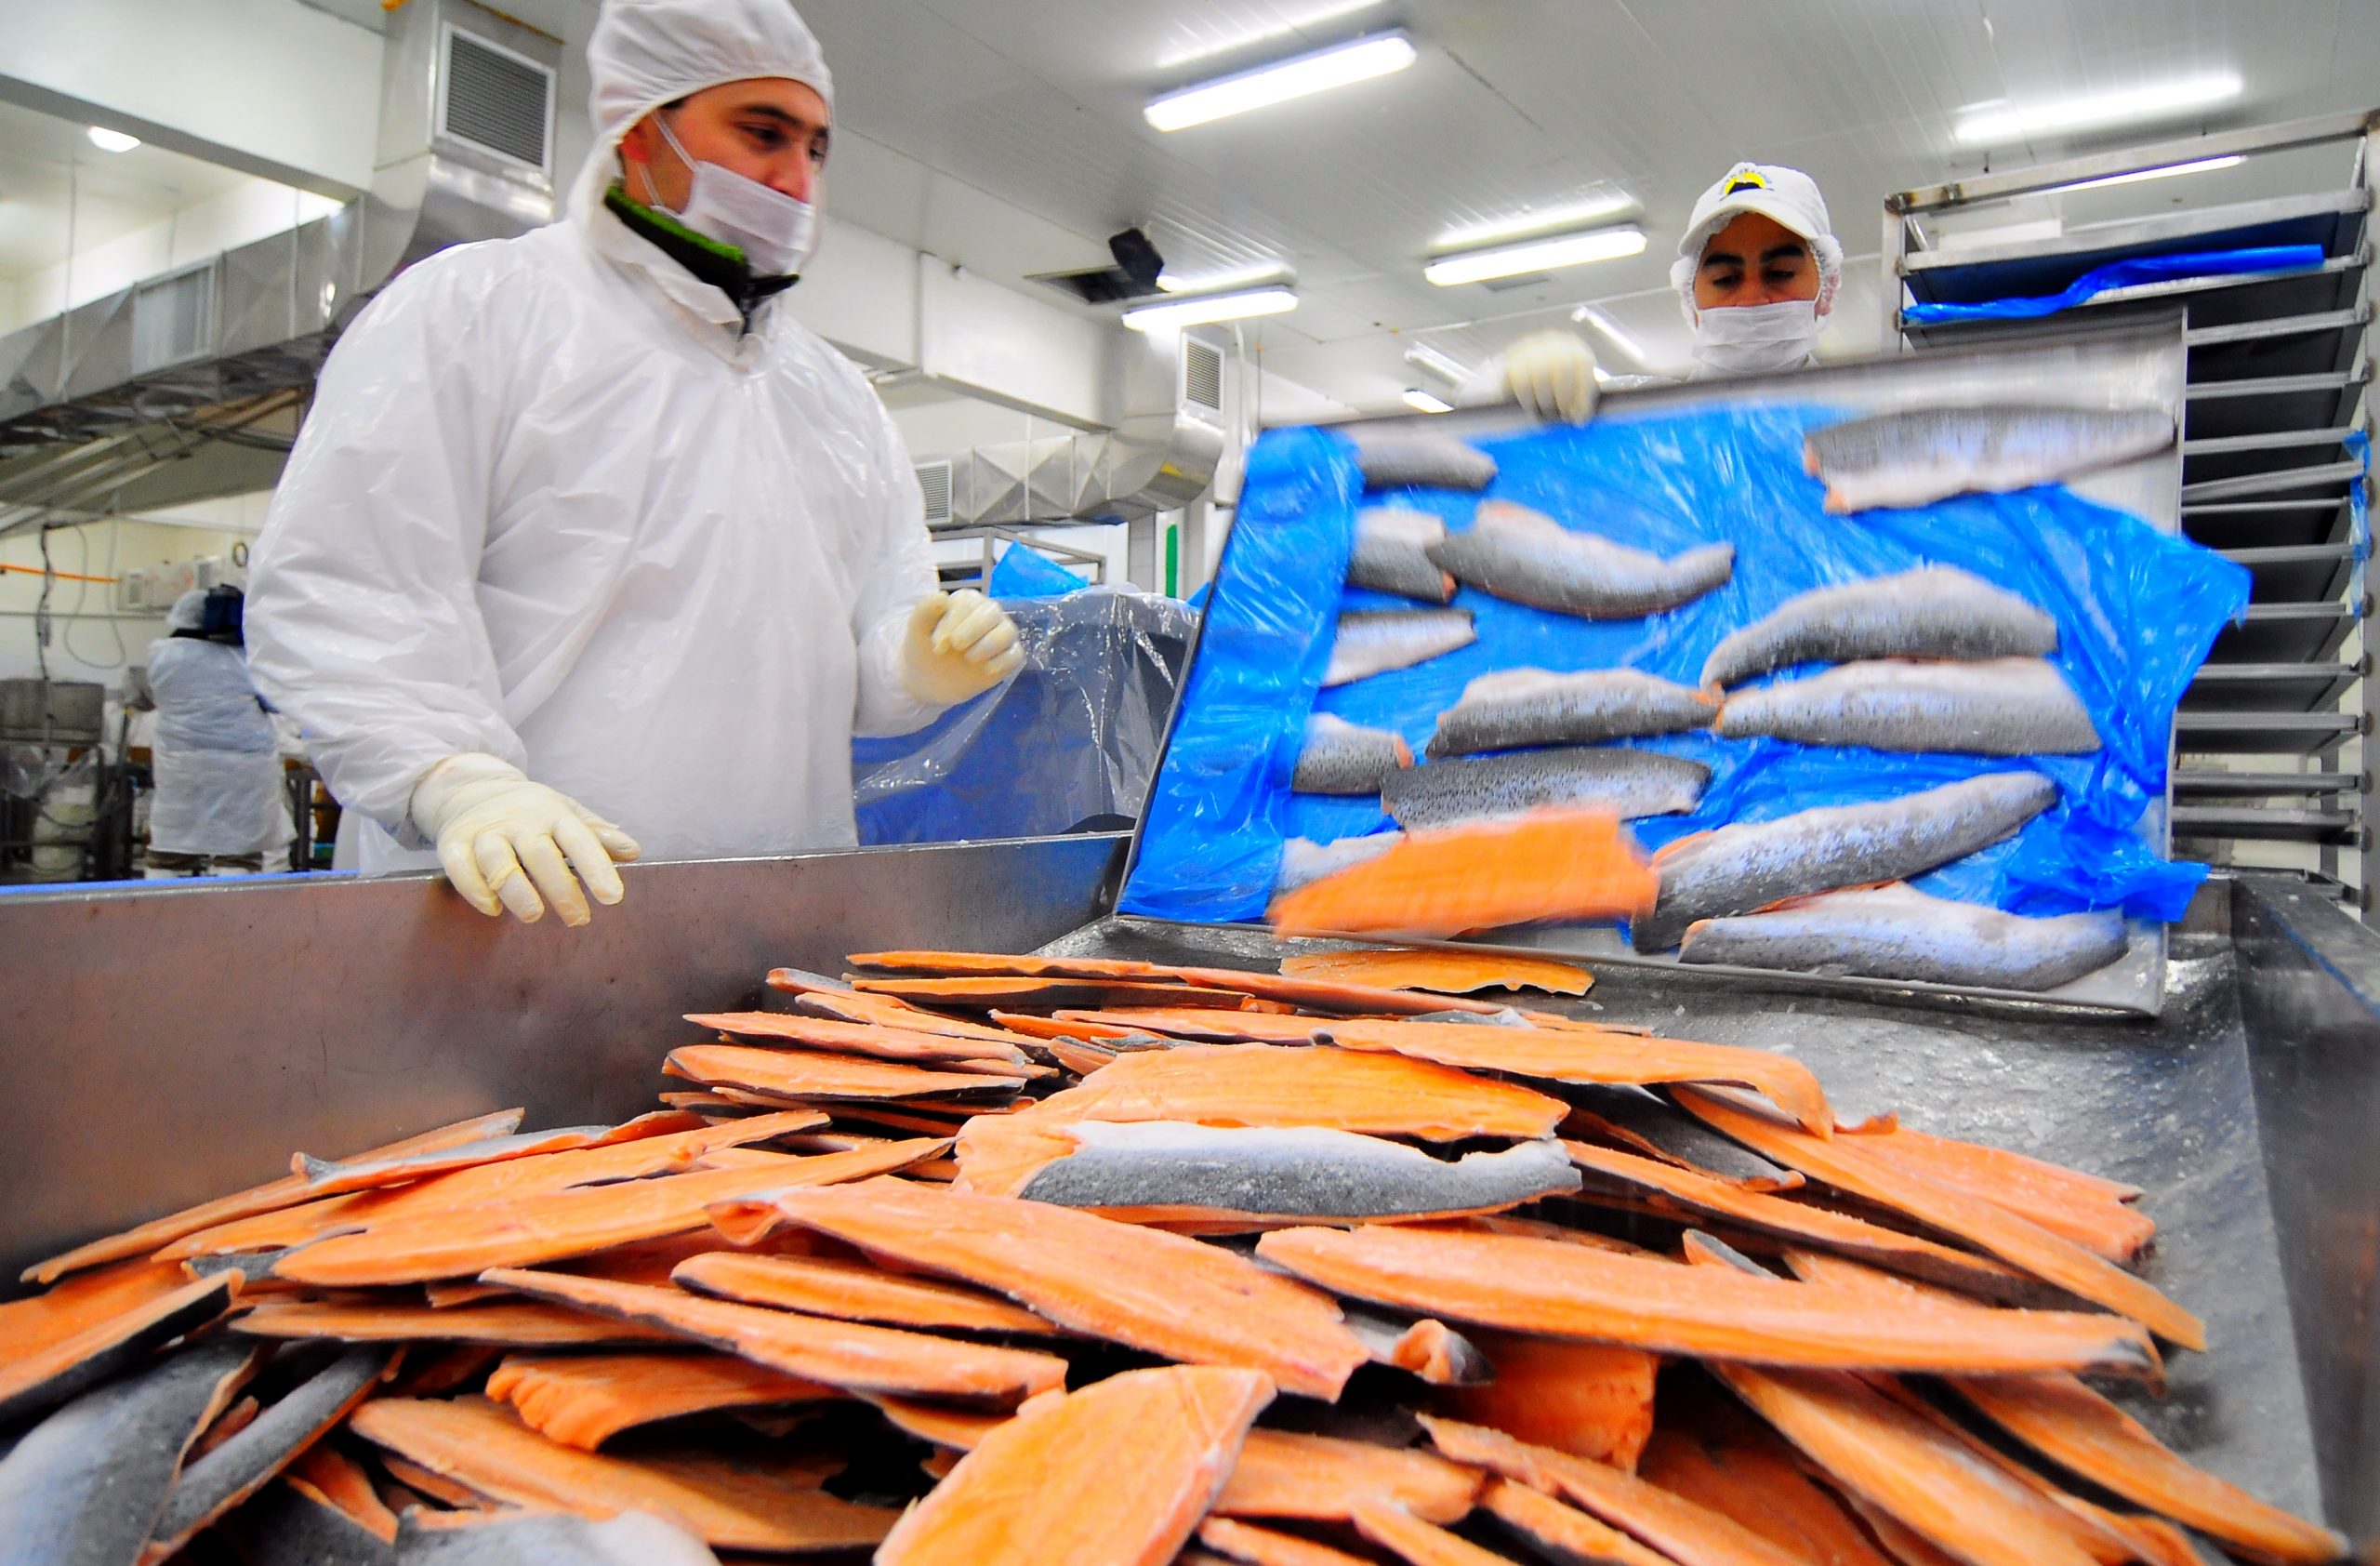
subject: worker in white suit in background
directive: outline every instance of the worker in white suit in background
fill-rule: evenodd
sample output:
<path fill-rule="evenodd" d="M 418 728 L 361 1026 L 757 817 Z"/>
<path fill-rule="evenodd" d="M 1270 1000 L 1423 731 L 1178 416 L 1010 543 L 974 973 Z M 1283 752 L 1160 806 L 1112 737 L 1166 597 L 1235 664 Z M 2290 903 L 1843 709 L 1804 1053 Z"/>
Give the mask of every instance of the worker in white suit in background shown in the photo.
<path fill-rule="evenodd" d="M 1788 167 L 1740 162 L 1699 197 L 1670 274 L 1693 333 L 1694 378 L 1790 370 L 1815 365 L 1817 343 L 1841 279 L 1843 254 L 1818 188 L 1807 175 Z M 1465 405 L 1515 400 L 1536 418 L 1580 422 L 1593 416 L 1598 394 L 1593 347 L 1574 333 L 1556 328 L 1527 333 L 1474 375 L 1457 395 Z"/>
<path fill-rule="evenodd" d="M 286 869 L 286 850 L 293 836 L 283 794 L 284 771 L 272 726 L 245 664 L 237 590 L 191 590 L 179 595 L 165 617 L 169 634 L 152 644 L 146 670 L 157 716 L 151 764 L 154 783 L 144 874 L 152 880 Z M 267 855 L 278 850 L 278 862 L 267 865 Z"/>
<path fill-rule="evenodd" d="M 854 844 L 850 739 L 908 731 L 1003 679 L 1021 663 L 1012 624 L 979 593 L 938 593 L 912 467 L 886 410 L 856 368 L 782 308 L 819 236 L 818 187 L 831 134 L 832 86 L 817 44 L 787 0 L 606 0 L 588 46 L 596 144 L 560 221 L 516 239 L 458 246 L 415 264 L 363 312 L 332 355 L 256 551 L 248 619 L 251 663 L 268 697 L 299 720 L 322 776 L 362 830 L 350 862 L 370 871 L 436 864 L 476 908 L 535 921 L 550 906 L 571 925 L 624 894 L 615 860 L 782 854 Z"/>

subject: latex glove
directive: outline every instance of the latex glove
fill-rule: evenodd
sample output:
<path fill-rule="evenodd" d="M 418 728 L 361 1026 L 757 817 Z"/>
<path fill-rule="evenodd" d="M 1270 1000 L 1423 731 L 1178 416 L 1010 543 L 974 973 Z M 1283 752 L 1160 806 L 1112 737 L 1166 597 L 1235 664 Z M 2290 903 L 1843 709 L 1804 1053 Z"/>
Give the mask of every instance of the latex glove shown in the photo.
<path fill-rule="evenodd" d="M 411 795 L 410 815 L 424 835 L 434 840 L 443 870 L 456 890 L 478 910 L 492 917 L 506 909 L 526 923 L 538 921 L 550 904 L 568 926 L 585 926 L 591 919 L 587 895 L 608 906 L 621 901 L 625 891 L 613 861 L 636 859 L 641 850 L 631 837 L 559 791 L 528 779 L 519 769 L 490 754 L 463 753 L 446 758 L 425 773 Z"/>
<path fill-rule="evenodd" d="M 1024 660 L 1013 622 L 1000 607 L 976 590 L 965 589 L 955 593 L 937 592 L 919 604 L 910 616 L 900 657 L 900 675 L 910 695 L 919 701 L 943 706 L 954 705 L 994 686 L 1020 667 Z"/>
<path fill-rule="evenodd" d="M 1522 407 L 1539 419 L 1583 423 L 1593 415 L 1598 394 L 1593 348 L 1577 335 L 1555 328 L 1527 334 L 1514 341 L 1505 352 L 1506 391 Z"/>

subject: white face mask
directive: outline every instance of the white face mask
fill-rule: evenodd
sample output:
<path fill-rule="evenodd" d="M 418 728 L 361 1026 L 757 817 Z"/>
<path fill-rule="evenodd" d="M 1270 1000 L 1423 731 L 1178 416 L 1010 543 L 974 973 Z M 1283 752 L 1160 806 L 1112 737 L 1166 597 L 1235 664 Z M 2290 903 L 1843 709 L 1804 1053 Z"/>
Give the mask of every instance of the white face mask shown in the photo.
<path fill-rule="evenodd" d="M 691 186 L 685 205 L 672 214 L 697 232 L 742 250 L 753 275 L 766 277 L 797 276 L 814 248 L 819 228 L 815 205 L 787 195 L 716 164 L 691 159 L 664 120 L 656 114 L 654 122 L 666 142 L 691 172 Z M 648 171 L 644 175 L 648 196 L 660 206 Z"/>
<path fill-rule="evenodd" d="M 1790 369 L 1803 365 L 1812 356 L 1821 327 L 1815 299 L 1753 306 L 1722 307 L 1699 311 L 1695 329 L 1693 356 L 1703 373 L 1742 374 Z"/>

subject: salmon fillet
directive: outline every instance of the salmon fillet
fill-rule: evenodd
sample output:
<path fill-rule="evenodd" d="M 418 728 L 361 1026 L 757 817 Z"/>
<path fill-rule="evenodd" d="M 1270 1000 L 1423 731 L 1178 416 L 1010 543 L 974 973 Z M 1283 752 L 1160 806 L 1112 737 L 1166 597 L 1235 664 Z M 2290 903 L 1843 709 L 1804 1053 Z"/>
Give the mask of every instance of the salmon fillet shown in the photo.
<path fill-rule="evenodd" d="M 0 1422 L 62 1401 L 109 1376 L 156 1347 L 216 1319 L 231 1307 L 241 1285 L 236 1273 L 192 1280 L 172 1263 L 129 1261 L 73 1280 L 43 1294 L 0 1306 Z"/>
<path fill-rule="evenodd" d="M 1059 1330 L 1041 1318 L 993 1296 L 943 1282 L 892 1274 L 866 1263 L 826 1258 L 760 1255 L 720 1250 L 689 1259 L 671 1275 L 681 1287 L 712 1297 L 812 1314 L 923 1329 L 1051 1335 Z"/>
<path fill-rule="evenodd" d="M 532 1347 L 615 1344 L 667 1339 L 665 1333 L 539 1304 L 514 1300 L 444 1308 L 401 1305 L 308 1301 L 267 1304 L 248 1312 L 232 1323 L 232 1330 L 258 1336 L 364 1342 L 441 1341 Z"/>
<path fill-rule="evenodd" d="M 723 1014 L 686 1014 L 684 1021 L 741 1039 L 769 1040 L 824 1051 L 846 1053 L 895 1061 L 938 1063 L 975 1060 L 1023 1064 L 1024 1051 L 1008 1042 L 946 1034 L 870 1021 L 859 1022 L 781 1013 L 746 1012 Z"/>
<path fill-rule="evenodd" d="M 1357 1505 L 1353 1520 L 1361 1536 L 1392 1551 L 1412 1566 L 1510 1566 L 1509 1560 L 1418 1517 L 1392 1501 L 1368 1500 Z"/>
<path fill-rule="evenodd" d="M 1593 983 L 1590 973 L 1568 962 L 1505 954 L 1410 949 L 1358 949 L 1293 956 L 1283 961 L 1280 973 L 1290 977 L 1337 980 L 1395 990 L 1433 991 L 1433 998 L 1471 993 L 1485 989 L 1534 989 L 1554 994 L 1584 995 Z"/>
<path fill-rule="evenodd" d="M 1078 1391 L 1038 1397 L 985 1437 L 927 1497 L 903 1516 L 875 1557 L 877 1566 L 970 1566 L 995 1561 L 1034 1561 L 1038 1566 L 1166 1566 L 1185 1542 L 1231 1471 L 1250 1423 L 1275 1394 L 1265 1375 L 1250 1370 L 1172 1367 L 1126 1372 Z M 1128 1453 L 1129 1472 L 1118 1474 L 1116 1460 Z"/>
<path fill-rule="evenodd" d="M 1486 1508 L 1509 1529 L 1521 1533 L 1546 1551 L 1552 1559 L 1610 1562 L 1617 1566 L 1676 1566 L 1671 1557 L 1657 1552 L 1587 1512 L 1569 1506 L 1539 1490 L 1500 1476 L 1489 1478 L 1481 1496 Z"/>
<path fill-rule="evenodd" d="M 1638 1470 L 1641 1477 L 1732 1519 L 1811 1566 L 1896 1566 L 1895 1560 L 1873 1545 L 1854 1516 L 1793 1464 L 1790 1449 L 1749 1446 L 1710 1447 L 1685 1431 L 1666 1429 L 1652 1437 Z"/>
<path fill-rule="evenodd" d="M 1255 1566 L 1372 1566 L 1369 1561 L 1306 1539 L 1217 1516 L 1210 1516 L 1198 1527 L 1199 1541 L 1225 1557 Z"/>
<path fill-rule="evenodd" d="M 1651 867 L 1615 816 L 1589 811 L 1547 810 L 1522 816 L 1411 832 L 1389 850 L 1348 869 L 1320 878 L 1275 899 L 1266 916 L 1276 928 L 1287 933 L 1444 936 L 1525 923 L 1638 917 L 1651 909 L 1659 885 Z"/>
<path fill-rule="evenodd" d="M 383 1542 L 393 1545 L 399 1520 L 377 1495 L 361 1465 L 329 1441 L 322 1441 L 301 1453 L 283 1474 L 283 1480 L 319 1504 L 339 1513 Z"/>
<path fill-rule="evenodd" d="M 1516 1334 L 1479 1332 L 1473 1338 L 1495 1369 L 1492 1381 L 1481 1386 L 1444 1388 L 1433 1399 L 1441 1409 L 1467 1422 L 1493 1427 L 1516 1439 L 1633 1472 L 1654 1427 L 1654 1391 L 1659 1358 L 1644 1349 Z"/>
<path fill-rule="evenodd" d="M 512 1404 L 523 1424 L 561 1444 L 590 1452 L 621 1429 L 704 1411 L 831 1399 L 840 1396 L 839 1389 L 731 1356 L 712 1353 L 651 1352 L 604 1355 L 510 1355 L 490 1374 L 485 1387 L 489 1399 Z"/>
<path fill-rule="evenodd" d="M 1986 1200 L 2119 1264 L 2134 1262 L 2155 1236 L 2156 1222 L 2128 1204 L 2140 1194 L 2139 1189 L 1997 1148 L 1895 1127 L 1883 1133 L 1864 1135 L 1858 1148 L 1901 1171 L 1961 1189 Z"/>
<path fill-rule="evenodd" d="M 737 1088 L 794 1099 L 896 1099 L 983 1092 L 1020 1086 L 1025 1079 L 1018 1074 L 997 1077 L 810 1051 L 776 1050 L 733 1044 L 691 1045 L 671 1051 L 663 1067 L 665 1073 L 717 1088 Z"/>
<path fill-rule="evenodd" d="M 1401 992 L 1398 988 L 1340 981 L 1348 975 L 1306 975 L 1284 966 L 1279 974 L 1211 967 L 1170 965 L 1123 959 L 1068 958 L 920 951 L 858 953 L 849 959 L 854 965 L 932 979 L 949 976 L 1084 980 L 1188 986 L 1328 1010 L 1411 1013 L 1440 1009 L 1495 1010 L 1485 1003 L 1420 997 Z M 1203 999 L 1174 1004 L 1210 1005 L 1214 1002 Z"/>

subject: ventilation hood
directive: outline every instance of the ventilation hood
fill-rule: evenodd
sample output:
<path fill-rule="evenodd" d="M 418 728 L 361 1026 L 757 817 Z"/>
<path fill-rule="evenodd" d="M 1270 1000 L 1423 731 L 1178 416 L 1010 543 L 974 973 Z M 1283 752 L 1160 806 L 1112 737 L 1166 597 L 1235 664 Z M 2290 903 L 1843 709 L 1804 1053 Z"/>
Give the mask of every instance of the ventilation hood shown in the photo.
<path fill-rule="evenodd" d="M 316 375 L 338 329 L 368 298 L 406 265 L 452 244 L 515 234 L 549 220 L 554 211 L 553 126 L 559 42 L 468 0 L 408 0 L 388 15 L 374 188 L 324 219 L 144 281 L 0 338 L 0 532 L 33 511 L 124 501 L 125 488 L 163 453 L 183 464 L 218 443 L 251 454 L 225 466 L 231 487 L 211 489 L 196 475 L 180 476 L 171 498 L 184 500 L 256 486 L 257 445 L 271 446 L 254 412 L 273 407 L 278 427 L 294 430 L 295 403 Z M 225 426 L 245 433 L 245 445 L 207 436 Z"/>

